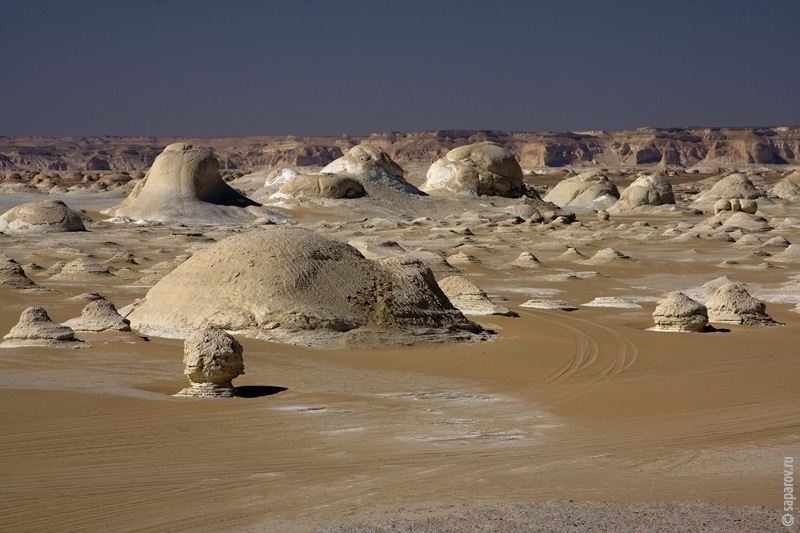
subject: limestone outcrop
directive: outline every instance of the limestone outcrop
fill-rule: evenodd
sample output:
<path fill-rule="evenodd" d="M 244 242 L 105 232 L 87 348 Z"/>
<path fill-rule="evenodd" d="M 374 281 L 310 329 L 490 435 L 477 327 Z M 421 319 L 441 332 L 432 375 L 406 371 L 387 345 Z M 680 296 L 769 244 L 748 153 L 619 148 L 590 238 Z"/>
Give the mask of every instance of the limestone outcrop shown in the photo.
<path fill-rule="evenodd" d="M 654 330 L 665 331 L 702 332 L 707 331 L 709 318 L 706 306 L 679 292 L 673 292 L 660 301 L 653 313 L 653 317 L 655 324 Z"/>
<path fill-rule="evenodd" d="M 39 306 L 28 307 L 23 311 L 17 324 L 4 337 L 0 347 L 19 347 L 32 346 L 55 347 L 75 347 L 88 346 L 84 342 L 76 339 L 71 328 L 56 323 L 50 318 L 45 309 Z"/>
<path fill-rule="evenodd" d="M 0 216 L 0 232 L 13 235 L 36 234 L 81 231 L 86 231 L 80 214 L 66 206 L 61 200 L 27 203 L 13 207 Z"/>
<path fill-rule="evenodd" d="M 63 325 L 71 328 L 75 331 L 82 331 L 97 332 L 110 330 L 126 332 L 130 330 L 130 321 L 120 315 L 113 303 L 103 298 L 99 298 L 92 301 L 84 307 L 80 317 L 67 321 Z"/>
<path fill-rule="evenodd" d="M 353 178 L 346 176 L 326 174 L 302 174 L 296 176 L 282 185 L 279 189 L 280 193 L 292 196 L 335 199 L 350 198 L 355 198 L 365 195 L 365 190 L 362 184 Z"/>
<path fill-rule="evenodd" d="M 252 336 L 311 345 L 328 345 L 347 331 L 365 330 L 382 332 L 387 342 L 415 336 L 416 340 L 442 341 L 474 338 L 483 329 L 468 320 L 452 305 L 436 283 L 431 270 L 420 261 L 409 257 L 388 257 L 379 261 L 369 260 L 351 246 L 304 229 L 269 226 L 227 238 L 196 253 L 153 286 L 142 302 L 126 315 L 135 329 L 147 334 L 182 338 L 195 329 L 211 326 Z"/>
<path fill-rule="evenodd" d="M 462 276 L 449 276 L 439 280 L 439 285 L 452 304 L 463 313 L 469 315 L 493 315 L 518 316 L 516 312 L 511 311 L 507 308 L 496 304 L 490 300 L 485 292 L 470 280 Z"/>
<path fill-rule="evenodd" d="M 224 182 L 219 173 L 219 163 L 210 150 L 183 143 L 175 143 L 166 147 L 156 159 L 144 178 L 138 182 L 128 197 L 119 205 L 104 212 L 117 218 L 158 222 L 180 221 L 207 224 L 225 224 L 249 222 L 260 216 L 277 216 L 232 188 Z"/>
<path fill-rule="evenodd" d="M 22 266 L 12 259 L 4 255 L 0 255 L 0 285 L 25 288 L 24 287 L 33 287 L 35 284 L 31 279 L 27 277 Z"/>
<path fill-rule="evenodd" d="M 737 283 L 729 283 L 719 287 L 713 295 L 706 303 L 709 321 L 713 323 L 764 326 L 775 326 L 780 324 L 774 321 L 765 311 L 766 307 L 764 303 L 752 297 L 744 287 Z"/>
<path fill-rule="evenodd" d="M 621 196 L 617 188 L 604 174 L 594 171 L 588 171 L 575 176 L 561 180 L 544 198 L 545 201 L 551 202 L 563 208 L 570 207 L 599 210 L 608 208 L 616 203 Z"/>
<path fill-rule="evenodd" d="M 341 157 L 332 162 L 323 168 L 319 173 L 332 175 L 347 176 L 360 183 L 368 195 L 380 194 L 381 190 L 387 189 L 412 194 L 421 194 L 418 189 L 406 181 L 405 172 L 389 155 L 380 148 L 374 145 L 360 144 L 352 148 Z"/>
<path fill-rule="evenodd" d="M 619 212 L 631 210 L 645 206 L 659 206 L 669 204 L 675 204 L 675 196 L 670 182 L 661 174 L 654 174 L 650 175 L 643 175 L 637 178 L 631 185 L 624 189 L 619 199 L 608 211 Z"/>
<path fill-rule="evenodd" d="M 525 187 L 522 170 L 514 155 L 506 149 L 492 142 L 482 142 L 456 148 L 450 151 L 442 158 L 434 162 L 428 170 L 425 183 L 420 187 L 423 191 L 433 194 L 446 193 L 511 197 L 531 196 L 538 197 L 533 191 Z"/>
<path fill-rule="evenodd" d="M 185 367 L 184 373 L 190 381 L 190 386 L 174 395 L 179 397 L 228 398 L 237 396 L 236 388 L 232 384 L 232 380 L 240 375 L 244 374 L 243 349 L 241 345 L 233 336 L 217 328 L 209 327 L 194 332 L 187 337 L 184 343 L 184 356 L 183 360 Z"/>

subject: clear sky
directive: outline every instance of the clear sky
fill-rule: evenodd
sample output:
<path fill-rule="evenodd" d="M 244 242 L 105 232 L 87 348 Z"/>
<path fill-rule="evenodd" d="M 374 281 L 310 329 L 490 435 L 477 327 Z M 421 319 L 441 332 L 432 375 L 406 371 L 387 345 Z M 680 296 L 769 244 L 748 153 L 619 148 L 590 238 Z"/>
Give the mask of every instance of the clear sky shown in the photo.
<path fill-rule="evenodd" d="M 639 127 L 800 125 L 800 0 L 518 0 L 270 0 L 0 0 L 0 135 L 142 135 L 165 136 L 326 135 L 445 129 L 494 129 L 516 131 L 626 129 Z"/>

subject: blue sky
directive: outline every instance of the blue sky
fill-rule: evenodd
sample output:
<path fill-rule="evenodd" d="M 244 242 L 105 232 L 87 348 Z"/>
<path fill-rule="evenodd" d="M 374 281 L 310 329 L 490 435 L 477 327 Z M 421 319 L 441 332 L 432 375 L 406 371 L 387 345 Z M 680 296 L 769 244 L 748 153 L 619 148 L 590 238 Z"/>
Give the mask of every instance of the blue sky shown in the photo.
<path fill-rule="evenodd" d="M 491 1 L 199 0 L 88 1 L 0 0 L 0 135 L 142 135 L 165 136 L 326 135 L 443 129 L 494 129 L 516 131 L 626 129 L 641 127 L 800 125 L 800 0 L 638 1 L 631 0 Z"/>

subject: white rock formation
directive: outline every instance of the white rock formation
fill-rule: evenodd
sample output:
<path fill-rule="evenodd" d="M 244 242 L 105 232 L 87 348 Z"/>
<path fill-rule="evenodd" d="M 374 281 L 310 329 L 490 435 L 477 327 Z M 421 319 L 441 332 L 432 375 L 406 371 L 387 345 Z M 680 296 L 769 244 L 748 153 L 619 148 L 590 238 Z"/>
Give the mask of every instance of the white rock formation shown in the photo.
<path fill-rule="evenodd" d="M 520 304 L 520 307 L 548 310 L 552 310 L 573 311 L 578 310 L 578 307 L 567 303 L 561 300 L 537 299 L 532 299 Z"/>
<path fill-rule="evenodd" d="M 492 315 L 519 316 L 505 307 L 496 304 L 492 302 L 484 291 L 470 280 L 462 276 L 450 276 L 439 280 L 438 284 L 451 303 L 463 313 L 467 315 Z"/>
<path fill-rule="evenodd" d="M 387 341 L 456 340 L 470 338 L 483 330 L 454 308 L 438 286 L 429 268 L 419 261 L 405 257 L 389 257 L 378 262 L 366 259 L 353 247 L 303 229 L 269 226 L 227 238 L 198 252 L 154 285 L 141 303 L 129 313 L 125 312 L 133 328 L 147 334 L 171 337 L 182 337 L 199 328 L 212 326 L 253 336 L 313 345 L 326 345 L 346 332 L 360 329 L 381 332 Z"/>
<path fill-rule="evenodd" d="M 669 181 L 662 174 L 655 174 L 653 175 L 643 175 L 639 177 L 629 186 L 623 191 L 619 199 L 614 205 L 609 208 L 609 212 L 622 212 L 635 209 L 644 206 L 658 206 L 668 204 L 675 204 L 675 199 L 672 187 Z"/>
<path fill-rule="evenodd" d="M 796 171 L 782 179 L 769 191 L 770 195 L 787 200 L 795 200 L 800 197 L 800 171 Z"/>
<path fill-rule="evenodd" d="M 750 180 L 745 176 L 739 173 L 735 173 L 721 179 L 709 190 L 702 192 L 695 197 L 691 207 L 704 208 L 713 206 L 716 201 L 722 199 L 755 199 L 763 197 L 764 193 L 756 188 Z"/>
<path fill-rule="evenodd" d="M 219 163 L 210 150 L 182 143 L 168 145 L 156 159 L 144 178 L 138 182 L 128 197 L 119 205 L 103 212 L 116 218 L 157 222 L 176 221 L 203 224 L 234 224 L 250 222 L 261 216 L 279 220 L 279 216 L 239 193 L 224 182 L 219 173 Z"/>
<path fill-rule="evenodd" d="M 752 297 L 742 285 L 735 283 L 730 283 L 721 286 L 706 303 L 709 321 L 715 323 L 766 326 L 773 326 L 780 325 L 765 313 L 766 307 L 764 303 Z"/>
<path fill-rule="evenodd" d="M 240 343 L 228 333 L 216 328 L 210 327 L 191 333 L 184 342 L 184 356 L 183 360 L 185 367 L 184 373 L 190 381 L 190 386 L 174 395 L 180 397 L 202 397 L 206 398 L 233 397 L 237 396 L 237 392 L 231 381 L 240 375 L 244 374 L 243 349 Z"/>
<path fill-rule="evenodd" d="M 708 330 L 708 312 L 706 306 L 692 299 L 680 292 L 673 292 L 659 302 L 653 314 L 655 325 L 654 330 L 665 331 L 703 332 Z"/>
<path fill-rule="evenodd" d="M 326 174 L 299 174 L 278 188 L 280 193 L 291 196 L 334 199 L 362 197 L 366 193 L 363 185 L 353 178 L 346 176 Z"/>
<path fill-rule="evenodd" d="M 321 170 L 320 174 L 339 175 L 348 176 L 360 183 L 368 195 L 378 195 L 381 191 L 392 190 L 412 194 L 420 194 L 419 190 L 405 180 L 405 171 L 396 163 L 383 150 L 376 146 L 361 144 L 352 148 L 341 157 L 330 163 Z"/>
<path fill-rule="evenodd" d="M 31 287 L 36 284 L 31 279 L 27 277 L 21 265 L 9 257 L 0 254 L 0 285 L 16 287 Z"/>
<path fill-rule="evenodd" d="M 433 194 L 447 193 L 462 194 L 477 196 L 481 195 L 511 197 L 532 196 L 533 192 L 525 187 L 522 170 L 514 155 L 504 148 L 492 142 L 482 142 L 456 148 L 450 151 L 442 158 L 434 162 L 428 170 L 425 183 L 420 187 L 423 191 Z"/>
<path fill-rule="evenodd" d="M 0 343 L 0 347 L 19 347 L 32 346 L 55 347 L 68 347 L 72 348 L 88 346 L 88 344 L 76 339 L 72 329 L 58 324 L 52 321 L 44 308 L 38 306 L 34 306 L 23 310 L 18 323 L 3 337 L 4 341 Z"/>
<path fill-rule="evenodd" d="M 544 197 L 544 201 L 549 201 L 561 207 L 573 207 L 596 210 L 604 210 L 615 204 L 620 197 L 617 187 L 604 175 L 595 171 L 588 171 L 578 175 L 562 180 Z"/>
<path fill-rule="evenodd" d="M 519 256 L 512 262 L 513 265 L 524 268 L 540 268 L 546 266 L 538 260 L 539 259 L 529 252 L 521 252 Z"/>
<path fill-rule="evenodd" d="M 52 280 L 71 281 L 90 281 L 105 277 L 111 277 L 112 275 L 106 266 L 93 262 L 83 258 L 78 258 L 69 263 L 65 264 L 58 272 L 51 277 Z"/>
<path fill-rule="evenodd" d="M 70 319 L 62 325 L 72 328 L 75 331 L 82 331 L 97 332 L 110 330 L 127 332 L 130 331 L 130 322 L 119 314 L 113 303 L 103 298 L 99 298 L 92 301 L 83 308 L 80 318 Z"/>
<path fill-rule="evenodd" d="M 22 204 L 11 208 L 0 216 L 0 232 L 12 235 L 37 234 L 62 232 L 85 231 L 86 229 L 79 213 L 69 208 L 61 201 L 57 200 Z"/>

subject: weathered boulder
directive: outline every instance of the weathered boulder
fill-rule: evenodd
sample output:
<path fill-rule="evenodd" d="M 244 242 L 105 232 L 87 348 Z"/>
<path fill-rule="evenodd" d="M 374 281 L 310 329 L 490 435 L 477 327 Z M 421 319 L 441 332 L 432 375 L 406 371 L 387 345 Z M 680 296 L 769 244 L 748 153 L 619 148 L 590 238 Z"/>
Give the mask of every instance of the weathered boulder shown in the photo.
<path fill-rule="evenodd" d="M 704 332 L 708 327 L 708 312 L 706 306 L 692 299 L 680 292 L 673 292 L 659 302 L 653 314 L 655 325 L 654 330 L 667 331 Z"/>
<path fill-rule="evenodd" d="M 83 342 L 75 339 L 74 332 L 71 328 L 60 325 L 51 320 L 45 309 L 39 306 L 28 307 L 23 311 L 17 324 L 3 337 L 4 341 L 0 345 L 4 347 L 42 346 L 49 347 L 79 347 L 88 345 Z"/>
<path fill-rule="evenodd" d="M 120 315 L 113 303 L 101 297 L 101 298 L 93 300 L 85 306 L 79 318 L 72 319 L 67 321 L 63 325 L 71 328 L 75 331 L 82 331 L 97 332 L 110 330 L 115 331 L 121 331 L 125 332 L 130 331 L 130 321 Z"/>
<path fill-rule="evenodd" d="M 451 276 L 440 279 L 438 282 L 440 287 L 451 303 L 463 313 L 469 315 L 493 315 L 518 316 L 516 312 L 511 311 L 507 308 L 496 304 L 492 302 L 484 291 L 470 280 L 462 276 Z"/>
<path fill-rule="evenodd" d="M 246 335 L 313 345 L 328 345 L 346 332 L 361 329 L 381 332 L 387 341 L 405 342 L 409 339 L 439 341 L 471 338 L 483 329 L 465 318 L 447 299 L 437 284 L 430 269 L 418 260 L 406 257 L 389 257 L 379 261 L 368 260 L 353 247 L 303 229 L 268 226 L 227 238 L 196 253 L 153 286 L 142 302 L 126 315 L 134 328 L 144 333 L 169 337 L 183 337 L 192 331 L 208 326 L 241 331 Z"/>
<path fill-rule="evenodd" d="M 503 147 L 491 142 L 482 142 L 456 148 L 450 151 L 442 158 L 433 163 L 427 173 L 426 180 L 420 189 L 429 193 L 447 193 L 512 197 L 531 196 L 538 197 L 532 190 L 525 187 L 522 170 L 514 155 Z"/>
<path fill-rule="evenodd" d="M 734 173 L 720 180 L 709 190 L 702 192 L 695 197 L 692 205 L 693 207 L 704 208 L 711 206 L 719 199 L 756 199 L 764 196 L 763 192 L 757 189 L 747 177 L 738 173 Z"/>
<path fill-rule="evenodd" d="M 279 188 L 280 193 L 292 196 L 313 197 L 334 199 L 362 197 L 366 193 L 363 185 L 354 179 L 347 176 L 324 174 L 301 174 L 288 181 Z"/>
<path fill-rule="evenodd" d="M 616 203 L 620 197 L 617 187 L 605 175 L 595 171 L 588 171 L 578 175 L 562 180 L 544 197 L 545 201 L 551 202 L 561 207 L 573 207 L 597 210 L 602 210 L 608 208 Z"/>
<path fill-rule="evenodd" d="M 240 343 L 233 337 L 225 331 L 212 327 L 192 332 L 186 339 L 184 343 L 184 356 L 183 360 L 185 367 L 184 373 L 190 381 L 190 386 L 174 395 L 181 397 L 237 397 L 237 392 L 231 381 L 240 375 L 244 374 L 243 349 Z"/>
<path fill-rule="evenodd" d="M 791 200 L 800 197 L 800 171 L 796 171 L 782 179 L 772 187 L 769 192 L 772 196 L 787 200 Z"/>
<path fill-rule="evenodd" d="M 617 212 L 630 210 L 645 206 L 658 206 L 668 204 L 675 204 L 675 198 L 671 184 L 662 174 L 655 174 L 653 175 L 643 175 L 639 177 L 629 186 L 623 191 L 619 199 L 614 205 L 610 207 L 611 211 Z"/>
<path fill-rule="evenodd" d="M 119 205 L 103 212 L 118 218 L 159 222 L 174 221 L 213 224 L 230 224 L 248 222 L 262 216 L 280 218 L 232 188 L 224 182 L 219 173 L 219 163 L 210 150 L 183 143 L 175 143 L 166 147 L 156 159 L 144 178 L 138 182 L 128 197 Z"/>
<path fill-rule="evenodd" d="M 3 285 L 15 287 L 30 287 L 36 285 L 31 279 L 27 277 L 22 266 L 12 259 L 4 255 L 0 254 L 0 285 Z"/>
<path fill-rule="evenodd" d="M 728 283 L 720 287 L 706 303 L 709 321 L 715 323 L 766 326 L 773 326 L 780 325 L 765 313 L 765 304 L 750 295 L 744 287 L 737 283 Z"/>
<path fill-rule="evenodd" d="M 79 213 L 66 206 L 61 200 L 20 204 L 0 215 L 0 232 L 11 235 L 34 234 L 80 231 L 87 231 Z"/>
<path fill-rule="evenodd" d="M 379 147 L 370 145 L 360 144 L 350 149 L 346 154 L 330 163 L 321 170 L 320 174 L 327 174 L 348 176 L 361 184 L 368 195 L 373 195 L 387 189 L 413 194 L 421 194 L 419 190 L 405 180 L 405 171 L 396 163 Z"/>

